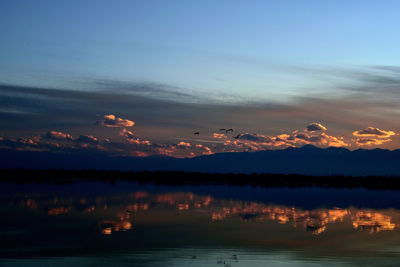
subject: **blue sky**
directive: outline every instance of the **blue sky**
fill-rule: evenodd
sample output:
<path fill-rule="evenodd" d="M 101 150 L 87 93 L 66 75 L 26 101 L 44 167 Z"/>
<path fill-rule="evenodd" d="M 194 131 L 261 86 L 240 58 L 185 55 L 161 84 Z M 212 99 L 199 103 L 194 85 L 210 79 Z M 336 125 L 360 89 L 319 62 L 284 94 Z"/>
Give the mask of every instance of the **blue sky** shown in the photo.
<path fill-rule="evenodd" d="M 400 2 L 396 1 L 129 1 L 21 1 L 3 0 L 0 4 L 0 71 L 1 97 L 0 120 L 4 126 L 0 128 L 0 136 L 28 135 L 29 130 L 21 126 L 25 120 L 36 120 L 29 126 L 33 134 L 53 130 L 66 132 L 90 131 L 89 120 L 95 121 L 108 114 L 137 121 L 137 132 L 151 138 L 165 138 L 171 140 L 191 134 L 193 129 L 213 129 L 224 123 L 241 131 L 254 131 L 270 134 L 293 131 L 313 122 L 320 122 L 340 136 L 371 126 L 394 131 L 400 127 L 396 119 L 399 114 L 400 70 L 398 62 Z M 67 92 L 44 92 L 39 89 L 71 90 L 71 98 L 76 102 L 67 102 L 64 110 L 60 110 L 61 96 L 69 96 Z M 105 90 L 114 101 L 102 103 Z M 122 94 L 135 94 L 130 105 Z M 92 92 L 93 96 L 79 95 L 75 92 Z M 98 135 L 105 135 L 104 130 L 96 129 Z M 78 100 L 85 104 L 75 107 Z M 165 104 L 169 110 L 160 109 Z M 10 85 L 24 88 L 6 87 Z"/>
<path fill-rule="evenodd" d="M 264 97 L 263 93 L 276 93 L 280 90 L 293 90 L 321 85 L 307 75 L 290 72 L 292 67 L 326 67 L 341 66 L 397 65 L 396 53 L 400 39 L 398 11 L 400 4 L 396 1 L 191 1 L 69 1 L 1 1 L 0 29 L 3 37 L 0 46 L 0 79 L 6 82 L 43 85 L 60 84 L 83 79 L 94 78 L 163 83 L 180 86 L 197 91 L 232 92 L 245 96 L 252 95 Z"/>

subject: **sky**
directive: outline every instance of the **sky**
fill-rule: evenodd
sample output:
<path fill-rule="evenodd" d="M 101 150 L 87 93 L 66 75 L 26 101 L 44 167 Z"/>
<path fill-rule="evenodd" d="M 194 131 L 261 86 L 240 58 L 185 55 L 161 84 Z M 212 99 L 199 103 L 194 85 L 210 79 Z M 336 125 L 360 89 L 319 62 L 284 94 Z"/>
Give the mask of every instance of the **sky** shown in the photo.
<path fill-rule="evenodd" d="M 180 157 L 204 155 L 221 152 L 254 151 L 312 144 L 321 147 L 336 146 L 350 149 L 399 148 L 400 72 L 398 49 L 400 41 L 398 12 L 400 7 L 399 1 L 176 1 L 123 1 L 89 0 L 85 1 L 5 0 L 0 2 L 0 149 L 39 150 L 94 149 L 117 155 L 147 156 L 159 154 Z"/>

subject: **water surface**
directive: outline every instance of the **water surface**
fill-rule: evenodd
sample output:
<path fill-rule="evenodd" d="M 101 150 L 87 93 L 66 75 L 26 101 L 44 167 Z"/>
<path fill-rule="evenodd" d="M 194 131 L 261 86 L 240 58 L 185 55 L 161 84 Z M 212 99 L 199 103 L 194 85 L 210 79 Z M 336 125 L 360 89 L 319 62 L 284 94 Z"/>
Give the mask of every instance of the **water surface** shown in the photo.
<path fill-rule="evenodd" d="M 364 189 L 284 188 L 239 187 L 231 186 L 170 186 L 142 185 L 132 182 L 77 182 L 70 184 L 23 184 L 1 183 L 0 196 L 0 264 L 7 266 L 17 266 L 24 264 L 34 266 L 60 265 L 95 266 L 125 265 L 138 266 L 307 266 L 345 265 L 396 266 L 400 265 L 400 195 L 398 191 L 373 191 Z"/>

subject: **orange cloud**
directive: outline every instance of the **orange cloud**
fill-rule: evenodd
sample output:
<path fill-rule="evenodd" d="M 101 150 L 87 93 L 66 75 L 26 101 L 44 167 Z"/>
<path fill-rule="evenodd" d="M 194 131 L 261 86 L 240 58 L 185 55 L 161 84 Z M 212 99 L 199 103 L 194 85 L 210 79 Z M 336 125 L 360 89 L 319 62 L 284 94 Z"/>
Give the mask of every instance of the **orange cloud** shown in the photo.
<path fill-rule="evenodd" d="M 90 150 L 97 149 L 114 155 L 135 156 L 166 155 L 174 157 L 191 157 L 216 153 L 227 152 L 258 151 L 272 149 L 284 149 L 290 147 L 300 147 L 308 144 L 321 147 L 348 147 L 351 143 L 351 148 L 359 146 L 366 146 L 379 145 L 391 141 L 389 137 L 396 134 L 394 131 L 387 131 L 372 127 L 368 127 L 363 130 L 356 131 L 352 134 L 357 138 L 347 139 L 341 137 L 329 135 L 326 127 L 318 123 L 314 122 L 309 124 L 302 130 L 297 130 L 287 133 L 275 135 L 266 135 L 254 133 L 240 133 L 238 132 L 233 135 L 228 135 L 224 133 L 213 133 L 213 137 L 220 140 L 205 139 L 200 140 L 194 139 L 187 139 L 192 141 L 188 142 L 179 140 L 177 143 L 153 143 L 147 140 L 141 140 L 131 131 L 125 128 L 118 129 L 119 133 L 123 140 L 116 141 L 106 138 L 100 141 L 97 137 L 90 135 L 81 135 L 74 140 L 70 134 L 56 131 L 51 131 L 44 135 L 27 138 L 9 139 L 0 137 L 0 148 L 8 148 L 22 150 L 55 150 L 60 151 L 63 149 L 86 149 Z M 105 118 L 118 122 L 120 120 L 113 115 L 106 115 Z M 205 142 L 205 144 L 199 144 L 196 142 Z M 73 142 L 66 142 L 66 140 L 73 140 Z M 55 140 L 61 140 L 56 143 Z"/>
<path fill-rule="evenodd" d="M 386 139 L 368 138 L 359 138 L 356 140 L 356 144 L 361 146 L 366 145 L 368 146 L 373 145 L 380 145 L 386 142 L 393 141 L 390 139 Z"/>
<path fill-rule="evenodd" d="M 321 131 L 326 131 L 327 129 L 326 127 L 318 123 L 314 122 L 312 123 L 311 123 L 306 126 L 306 130 L 310 132 Z"/>
<path fill-rule="evenodd" d="M 230 147 L 228 151 L 242 150 L 247 151 L 256 151 L 276 148 L 299 147 L 308 144 L 325 147 L 346 147 L 350 145 L 344 141 L 344 138 L 340 137 L 331 136 L 322 131 L 327 128 L 321 125 L 309 124 L 313 126 L 309 132 L 306 127 L 306 131 L 294 131 L 290 134 L 282 134 L 275 136 L 267 136 L 260 134 L 253 134 L 247 133 L 239 135 L 235 140 L 226 140 L 224 144 L 226 147 Z"/>
<path fill-rule="evenodd" d="M 110 114 L 111 115 L 104 115 L 104 120 L 102 121 L 102 125 L 105 127 L 111 128 L 126 127 L 131 127 L 136 123 L 132 121 L 127 119 L 118 118 L 114 115 Z"/>
<path fill-rule="evenodd" d="M 350 145 L 344 141 L 342 137 L 338 137 L 330 136 L 324 133 L 322 133 L 321 136 L 322 136 L 324 141 L 327 146 L 332 147 L 346 147 Z"/>
<path fill-rule="evenodd" d="M 208 147 L 200 144 L 196 144 L 195 147 L 201 149 L 202 151 L 203 149 L 202 154 L 205 155 L 213 154 L 212 150 L 210 150 L 212 149 Z"/>
<path fill-rule="evenodd" d="M 367 127 L 366 129 L 360 130 L 353 132 L 353 135 L 359 137 L 369 137 L 384 138 L 388 138 L 397 134 L 393 131 L 388 131 L 382 130 L 378 128 L 372 127 Z"/>
<path fill-rule="evenodd" d="M 95 137 L 90 135 L 80 135 L 80 137 L 75 140 L 76 142 L 81 143 L 89 143 L 93 144 L 98 143 L 99 139 Z"/>
<path fill-rule="evenodd" d="M 362 146 L 380 145 L 387 142 L 392 141 L 390 137 L 397 134 L 393 131 L 388 131 L 373 127 L 367 127 L 366 129 L 360 130 L 353 132 L 353 136 L 360 137 L 355 140 L 355 141 L 357 145 Z"/>
<path fill-rule="evenodd" d="M 177 144 L 178 146 L 191 147 L 191 144 L 186 142 L 180 141 L 182 142 L 180 142 Z"/>
<path fill-rule="evenodd" d="M 213 137 L 219 139 L 224 139 L 228 138 L 226 134 L 220 133 L 213 133 Z"/>
<path fill-rule="evenodd" d="M 45 137 L 49 139 L 68 140 L 72 140 L 72 136 L 69 134 L 61 132 L 53 131 L 48 132 L 45 136 Z"/>
<path fill-rule="evenodd" d="M 126 138 L 136 138 L 134 134 L 132 134 L 134 133 L 124 128 L 119 132 L 120 136 L 122 136 Z"/>
<path fill-rule="evenodd" d="M 208 147 L 204 146 L 203 149 L 206 150 L 202 153 L 205 155 L 208 155 L 213 154 L 213 151 Z"/>
<path fill-rule="evenodd" d="M 146 140 L 141 140 L 137 137 L 130 131 L 124 128 L 118 133 L 122 136 L 125 137 L 127 142 L 131 144 L 144 145 L 151 145 L 151 142 Z"/>
<path fill-rule="evenodd" d="M 38 141 L 40 140 L 35 140 L 34 138 L 30 139 L 32 138 L 21 138 L 17 141 L 21 144 L 30 145 L 38 145 Z"/>

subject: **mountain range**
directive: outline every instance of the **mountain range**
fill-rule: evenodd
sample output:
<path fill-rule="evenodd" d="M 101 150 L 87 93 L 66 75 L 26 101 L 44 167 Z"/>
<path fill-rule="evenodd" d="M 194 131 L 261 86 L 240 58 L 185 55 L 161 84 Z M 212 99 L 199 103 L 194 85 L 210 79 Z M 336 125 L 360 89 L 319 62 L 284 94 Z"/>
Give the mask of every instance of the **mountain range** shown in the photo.
<path fill-rule="evenodd" d="M 352 151 L 345 148 L 320 148 L 308 145 L 298 148 L 289 148 L 281 150 L 267 150 L 255 152 L 249 152 L 221 153 L 190 158 L 176 158 L 160 156 L 142 157 L 112 156 L 98 152 L 83 153 L 78 151 L 72 151 L 68 153 L 41 152 L 6 150 L 0 150 L 0 168 L 52 169 L 87 169 L 133 171 L 177 171 L 219 173 L 262 173 L 316 175 L 338 175 L 361 176 L 373 175 L 386 176 L 400 176 L 400 150 L 370 149 L 360 149 Z"/>

